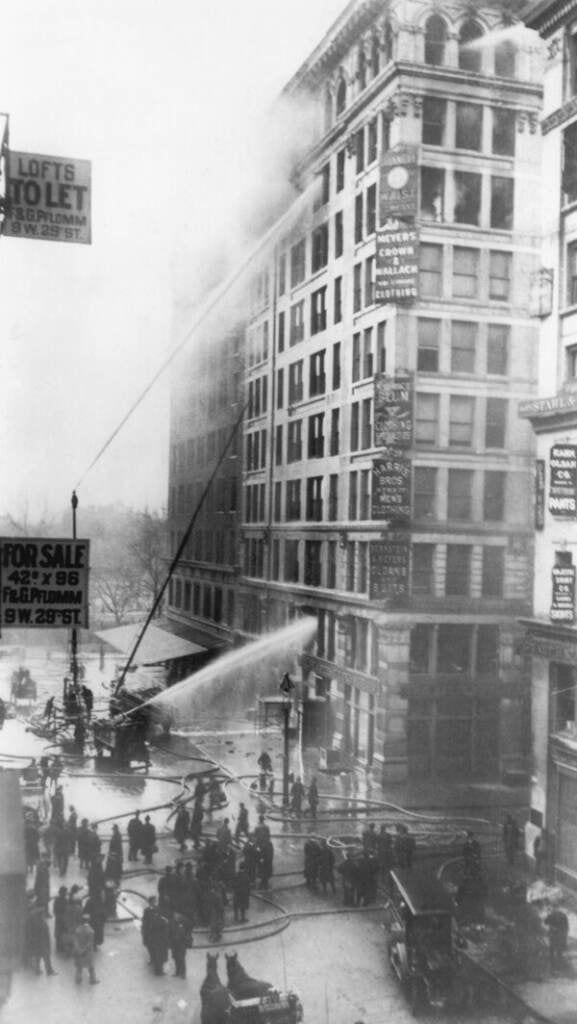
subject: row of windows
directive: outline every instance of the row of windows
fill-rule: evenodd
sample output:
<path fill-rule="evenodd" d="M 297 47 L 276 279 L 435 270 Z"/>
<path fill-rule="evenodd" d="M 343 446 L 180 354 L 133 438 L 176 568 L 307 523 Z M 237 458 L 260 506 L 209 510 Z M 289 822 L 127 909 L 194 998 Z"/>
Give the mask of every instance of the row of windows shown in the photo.
<path fill-rule="evenodd" d="M 426 221 L 453 223 L 487 227 L 497 230 L 511 230 L 513 226 L 514 206 L 514 181 L 512 177 L 489 175 L 465 171 L 447 171 L 443 168 L 423 166 L 421 170 L 421 189 L 420 210 L 422 219 Z"/>
<path fill-rule="evenodd" d="M 424 297 L 447 298 L 448 281 L 445 271 L 449 265 L 450 249 L 452 253 L 451 297 L 506 302 L 510 299 L 512 276 L 512 253 L 499 250 L 484 250 L 468 246 L 446 246 L 436 243 L 422 242 L 420 248 L 420 294 Z M 376 257 L 372 255 L 353 265 L 353 312 L 357 313 L 374 304 Z M 327 286 L 323 286 L 310 294 L 310 337 L 318 334 L 328 327 Z M 288 329 L 288 343 L 291 348 L 306 339 L 305 298 L 290 306 Z M 338 276 L 333 282 L 333 324 L 341 323 L 343 312 L 343 276 Z M 503 227 L 508 223 L 510 208 L 507 201 L 492 204 L 492 216 L 501 218 L 494 225 Z M 286 315 L 282 310 L 278 316 L 278 350 L 281 354 L 285 350 L 286 336 Z M 503 195 L 513 189 L 513 178 L 492 178 L 493 183 L 505 183 Z M 424 187 L 420 198 L 423 203 L 433 202 L 433 194 Z M 577 278 L 577 249 L 570 265 L 573 269 L 571 281 Z M 433 177 L 440 175 L 444 181 L 444 172 L 423 167 L 423 175 L 433 170 Z M 482 180 L 480 175 L 472 174 L 465 177 Z M 457 216 L 470 216 L 466 212 L 462 214 L 457 211 Z M 359 198 L 361 210 L 363 198 L 360 194 Z"/>
<path fill-rule="evenodd" d="M 447 446 L 451 448 L 466 449 L 483 446 L 487 449 L 504 449 L 507 443 L 509 410 L 509 403 L 507 399 L 496 397 L 483 398 L 467 395 L 456 395 L 442 396 L 436 393 L 417 393 L 415 404 L 414 441 L 416 446 Z"/>
<path fill-rule="evenodd" d="M 420 317 L 417 322 L 417 370 L 427 373 L 475 374 L 484 373 L 497 376 L 505 376 L 508 370 L 510 343 L 510 326 L 502 324 L 481 324 L 477 321 L 446 320 Z"/>
<path fill-rule="evenodd" d="M 507 474 L 499 470 L 478 471 L 466 469 L 448 469 L 445 476 L 435 467 L 413 467 L 413 496 L 412 515 L 415 520 L 447 521 L 505 522 L 507 508 Z M 348 490 L 346 510 L 339 505 L 344 496 L 342 474 L 329 474 L 327 478 L 311 477 L 305 481 L 305 520 L 335 522 L 343 518 L 349 521 L 372 521 L 372 470 L 351 470 L 346 481 Z M 273 515 L 275 522 L 283 522 L 283 485 L 285 497 L 285 521 L 299 521 L 302 516 L 303 481 L 297 480 L 275 481 Z M 262 502 L 263 515 L 259 518 L 264 522 L 264 496 Z"/>
<path fill-rule="evenodd" d="M 440 674 L 464 674 L 468 675 L 497 673 L 499 668 L 500 631 L 498 626 L 486 625 L 477 625 L 445 624 L 439 625 L 419 624 L 412 627 L 410 637 L 410 670 L 415 673 Z"/>
<path fill-rule="evenodd" d="M 456 58 L 457 66 L 463 71 L 491 74 L 501 77 L 513 78 L 516 74 L 517 52 L 514 43 L 508 38 L 502 38 L 493 47 L 481 42 L 485 31 L 475 19 L 467 19 L 459 29 Z M 357 55 L 356 80 L 356 91 L 349 91 L 344 71 L 339 79 L 334 100 L 330 88 L 325 92 L 324 110 L 325 130 L 329 130 L 333 122 L 333 114 L 339 117 L 356 97 L 363 91 L 384 65 L 394 59 L 394 35 L 388 22 L 381 47 L 377 38 L 373 36 L 368 57 L 364 44 L 359 49 Z M 449 32 L 445 20 L 439 15 L 432 15 L 425 24 L 423 58 L 425 64 L 440 66 L 446 64 L 450 53 Z"/>
<path fill-rule="evenodd" d="M 513 253 L 500 250 L 484 250 L 467 246 L 444 246 L 440 244 L 423 242 L 420 247 L 420 269 L 419 284 L 421 296 L 435 298 L 462 298 L 505 302 L 510 301 L 513 264 Z M 449 270 L 451 275 L 450 283 L 448 276 Z"/>
<path fill-rule="evenodd" d="M 263 430 L 247 433 L 245 440 L 246 454 L 246 471 L 254 471 L 266 467 L 267 441 L 267 432 L 264 428 Z"/>
<path fill-rule="evenodd" d="M 209 488 L 203 500 L 203 514 L 212 516 L 216 513 L 236 512 L 238 508 L 238 477 L 217 477 L 214 487 Z M 169 497 L 169 514 L 186 514 L 191 515 L 202 498 L 207 485 L 202 479 L 186 484 L 182 484 L 170 488 Z"/>
<path fill-rule="evenodd" d="M 480 573 L 473 574 L 473 562 L 474 550 L 472 545 L 464 544 L 452 544 L 444 545 L 428 544 L 413 544 L 411 551 L 411 591 L 414 596 L 462 596 L 476 598 L 502 598 L 504 589 L 505 567 L 505 550 L 504 546 L 488 545 L 475 549 L 476 553 L 481 555 Z"/>
<path fill-rule="evenodd" d="M 226 597 L 226 620 L 231 627 L 234 623 L 235 594 L 232 589 L 224 590 L 220 587 L 176 578 L 170 580 L 169 587 L 169 605 L 217 623 L 222 622 L 225 616 L 224 603 Z"/>
<path fill-rule="evenodd" d="M 235 565 L 237 560 L 237 544 L 236 533 L 232 531 L 215 530 L 212 526 L 211 529 L 196 528 L 189 539 L 182 555 L 183 560 L 231 566 Z M 183 533 L 175 531 L 171 533 L 171 555 L 175 554 L 183 538 Z"/>
<path fill-rule="evenodd" d="M 266 414 L 268 406 L 268 379 L 266 375 L 249 381 L 248 388 L 248 395 L 247 416 L 250 419 Z"/>
<path fill-rule="evenodd" d="M 269 351 L 269 321 L 265 319 L 259 324 L 247 330 L 247 354 L 248 366 L 250 367 L 268 359 Z"/>
<path fill-rule="evenodd" d="M 506 551 L 504 546 L 488 545 L 474 548 L 471 544 L 413 544 L 411 550 L 410 588 L 413 596 L 448 596 L 501 599 L 504 592 Z M 370 569 L 370 541 L 347 541 L 341 558 L 336 540 L 276 539 L 272 541 L 271 562 L 271 576 L 273 580 L 304 584 L 311 587 L 322 587 L 367 595 L 369 591 Z M 263 538 L 249 538 L 245 544 L 245 573 L 252 577 L 265 577 L 265 546 Z M 481 564 L 473 573 L 474 555 Z"/>
<path fill-rule="evenodd" d="M 355 95 L 360 94 L 367 86 L 370 80 L 374 79 L 380 72 L 381 68 L 387 65 L 393 58 L 393 35 L 390 23 L 386 22 L 383 31 L 382 43 L 376 33 L 372 36 L 368 57 L 364 46 L 359 47 L 357 56 L 356 79 L 357 87 Z M 352 91 L 348 89 L 346 78 L 343 72 L 338 82 L 334 98 L 329 88 L 326 92 L 324 110 L 325 130 L 329 130 L 333 122 L 334 113 L 338 118 L 354 98 Z"/>
<path fill-rule="evenodd" d="M 193 436 L 184 441 L 173 444 L 171 447 L 170 474 L 178 474 L 197 465 L 207 465 L 221 453 L 227 442 L 231 429 L 223 426 L 222 428 Z M 237 457 L 239 450 L 239 437 L 237 432 L 229 450 L 229 457 Z"/>
<path fill-rule="evenodd" d="M 347 616 L 345 621 L 341 616 L 340 623 L 333 611 L 321 609 L 317 611 L 316 655 L 329 661 L 335 661 L 337 654 L 337 634 L 339 630 L 343 638 L 343 661 L 345 666 L 363 672 L 368 672 L 375 676 L 378 672 L 378 627 L 368 620 L 359 616 Z"/>
<path fill-rule="evenodd" d="M 427 145 L 481 152 L 490 143 L 490 152 L 495 155 L 513 157 L 515 153 L 516 123 L 516 111 L 502 107 L 489 108 L 479 104 L 460 102 L 453 104 L 442 98 L 434 96 L 425 96 L 423 100 L 422 117 L 422 142 Z"/>

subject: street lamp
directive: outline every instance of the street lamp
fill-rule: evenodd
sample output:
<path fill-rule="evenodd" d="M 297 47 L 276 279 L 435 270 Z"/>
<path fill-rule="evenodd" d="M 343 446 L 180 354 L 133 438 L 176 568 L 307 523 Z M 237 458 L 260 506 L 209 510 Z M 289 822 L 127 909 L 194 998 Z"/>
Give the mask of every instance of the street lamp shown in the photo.
<path fill-rule="evenodd" d="M 293 693 L 295 686 L 288 673 L 285 673 L 280 684 L 280 688 L 282 695 L 283 733 L 283 791 L 282 796 L 283 802 L 283 806 L 288 806 L 289 802 L 289 772 L 290 750 L 290 718 L 293 705 Z"/>

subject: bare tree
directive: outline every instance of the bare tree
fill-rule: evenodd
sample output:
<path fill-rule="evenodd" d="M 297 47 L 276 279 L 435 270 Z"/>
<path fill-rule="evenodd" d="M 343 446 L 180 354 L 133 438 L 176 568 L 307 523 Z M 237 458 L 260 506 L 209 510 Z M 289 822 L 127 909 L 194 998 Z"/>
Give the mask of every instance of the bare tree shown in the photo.
<path fill-rule="evenodd" d="M 149 608 L 157 598 L 165 578 L 167 569 L 166 562 L 166 521 L 164 516 L 159 513 L 145 512 L 137 514 L 132 533 L 132 538 L 129 548 L 135 570 L 138 574 L 140 579 L 141 595 L 145 597 Z M 158 617 L 161 612 L 161 603 L 156 613 Z"/>

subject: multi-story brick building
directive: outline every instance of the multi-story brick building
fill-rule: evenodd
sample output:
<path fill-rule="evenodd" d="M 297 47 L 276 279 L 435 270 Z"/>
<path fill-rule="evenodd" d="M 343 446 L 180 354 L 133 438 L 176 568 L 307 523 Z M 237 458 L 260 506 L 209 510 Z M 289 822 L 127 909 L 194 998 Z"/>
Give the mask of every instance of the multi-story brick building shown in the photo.
<path fill-rule="evenodd" d="M 532 396 L 536 382 L 536 327 L 529 315 L 529 284 L 539 248 L 536 195 L 540 163 L 540 82 L 538 50 L 515 32 L 507 4 L 434 6 L 421 0 L 351 2 L 284 90 L 282 104 L 317 108 L 317 135 L 294 173 L 305 191 L 253 266 L 243 352 L 247 410 L 243 428 L 240 575 L 226 585 L 237 598 L 216 629 L 251 637 L 307 611 L 319 619 L 315 647 L 301 658 L 305 692 L 325 696 L 327 742 L 390 779 L 414 775 L 444 778 L 488 777 L 527 766 L 529 688 L 519 641 L 518 617 L 529 613 L 532 587 L 532 445 L 530 425 L 516 417 L 517 402 Z M 204 626 L 214 623 L 214 580 L 224 569 L 218 558 L 200 558 L 194 549 L 172 587 L 171 614 Z M 186 416 L 172 434 L 173 452 L 198 446 L 181 429 L 203 429 Z M 185 410 L 200 382 L 182 378 L 179 385 Z M 192 463 L 170 487 L 188 487 L 196 472 Z"/>
<path fill-rule="evenodd" d="M 526 23 L 540 33 L 545 43 L 544 105 L 542 122 L 543 172 L 540 200 L 543 228 L 542 260 L 535 291 L 535 308 L 540 317 L 539 396 L 521 407 L 522 414 L 531 422 L 536 435 L 535 510 L 535 580 L 534 617 L 526 622 L 526 648 L 531 655 L 533 766 L 529 844 L 543 827 L 551 837 L 549 849 L 560 877 L 575 884 L 577 877 L 577 634 L 575 608 L 575 566 L 577 562 L 577 1 L 549 0 L 528 5 Z"/>

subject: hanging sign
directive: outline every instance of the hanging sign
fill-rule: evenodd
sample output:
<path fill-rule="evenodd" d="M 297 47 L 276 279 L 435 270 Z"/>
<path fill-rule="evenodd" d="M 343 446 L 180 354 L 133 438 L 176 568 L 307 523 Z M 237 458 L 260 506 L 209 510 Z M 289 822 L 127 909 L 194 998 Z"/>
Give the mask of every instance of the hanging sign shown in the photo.
<path fill-rule="evenodd" d="M 531 317 L 545 318 L 551 314 L 553 305 L 554 275 L 553 268 L 541 267 L 537 272 L 533 274 L 530 280 L 530 288 L 529 311 Z"/>
<path fill-rule="evenodd" d="M 386 451 L 385 457 L 374 460 L 372 468 L 372 520 L 387 520 L 391 522 L 405 522 L 410 519 L 411 511 L 410 503 L 411 489 L 411 464 L 402 450 L 391 448 Z"/>
<path fill-rule="evenodd" d="M 534 505 L 534 529 L 543 531 L 545 523 L 545 460 L 537 459 L 535 465 L 535 482 Z"/>
<path fill-rule="evenodd" d="M 376 374 L 374 380 L 374 447 L 386 447 L 407 448 L 411 447 L 413 432 L 413 375 L 410 371 L 399 369 L 393 377 L 382 373 Z"/>
<path fill-rule="evenodd" d="M 17 538 L 0 538 L 0 627 L 50 628 L 76 626 L 89 628 L 88 598 L 89 560 L 89 540 Z"/>
<path fill-rule="evenodd" d="M 409 227 L 398 221 L 391 221 L 383 228 L 377 231 L 376 242 L 375 285 L 375 302 L 383 304 L 401 302 L 410 302 L 418 298 L 419 260 L 419 232 L 417 227 Z"/>
<path fill-rule="evenodd" d="M 8 151 L 7 197 L 7 211 L 3 229 L 5 236 L 86 244 L 91 243 L 91 165 L 90 161 Z"/>
<path fill-rule="evenodd" d="M 419 186 L 419 148 L 414 146 L 398 146 L 383 153 L 380 164 L 379 213 L 379 220 L 382 225 L 390 217 L 417 218 Z"/>
<path fill-rule="evenodd" d="M 575 566 L 555 566 L 552 570 L 552 600 L 550 612 L 550 620 L 557 622 L 573 623 L 575 619 Z"/>
<path fill-rule="evenodd" d="M 551 514 L 558 517 L 567 518 L 574 518 L 577 514 L 577 445 L 565 444 L 559 444 L 551 446 L 550 453 L 550 475 L 548 507 Z"/>
<path fill-rule="evenodd" d="M 394 600 L 395 604 L 403 603 L 409 593 L 410 535 L 398 534 L 382 542 L 371 542 L 370 547 L 370 598 L 377 601 L 386 600 Z"/>

